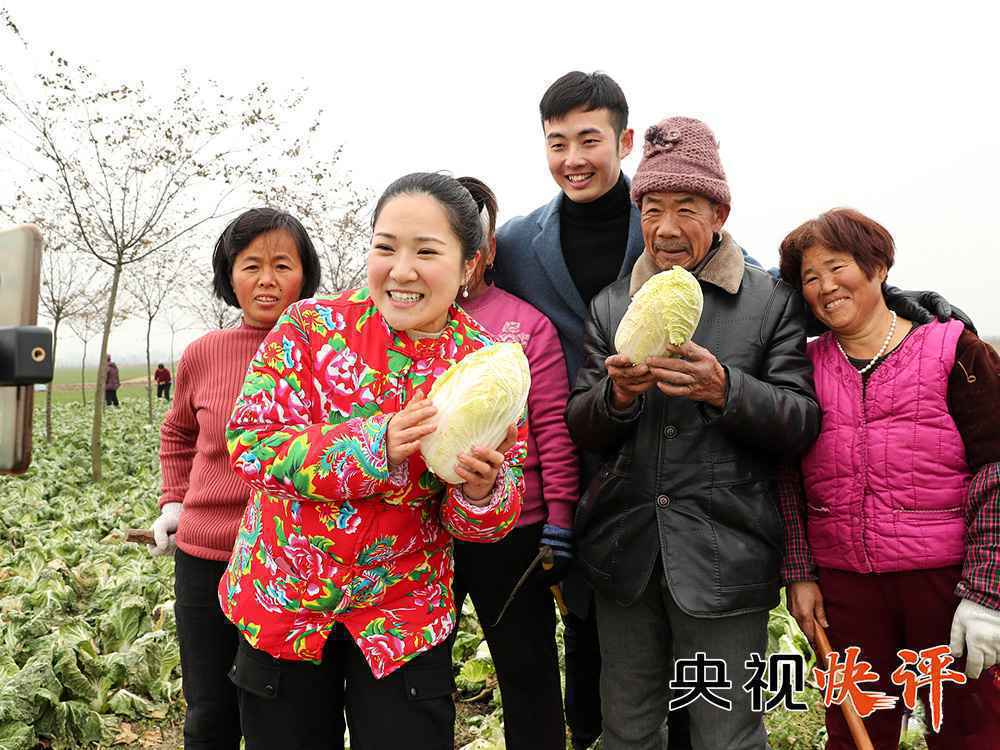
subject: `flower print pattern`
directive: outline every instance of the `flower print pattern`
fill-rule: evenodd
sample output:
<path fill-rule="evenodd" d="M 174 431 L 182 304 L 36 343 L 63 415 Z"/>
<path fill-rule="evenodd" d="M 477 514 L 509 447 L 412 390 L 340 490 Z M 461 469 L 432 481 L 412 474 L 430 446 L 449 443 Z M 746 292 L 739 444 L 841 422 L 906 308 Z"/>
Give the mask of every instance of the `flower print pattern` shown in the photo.
<path fill-rule="evenodd" d="M 361 522 L 361 517 L 356 508 L 352 505 L 350 501 L 346 500 L 338 507 L 330 509 L 321 509 L 320 514 L 320 518 L 326 529 L 331 532 L 337 530 L 343 531 L 347 534 L 352 534 L 356 532 Z"/>
<path fill-rule="evenodd" d="M 331 562 L 330 558 L 319 549 L 313 546 L 305 536 L 293 533 L 287 537 L 287 544 L 282 547 L 282 552 L 289 561 L 296 574 L 307 581 L 313 580 L 324 575 L 329 575 L 327 568 Z"/>
<path fill-rule="evenodd" d="M 345 320 L 342 313 L 334 311 L 332 307 L 322 306 L 315 306 L 303 310 L 301 316 L 304 328 L 314 333 L 322 335 L 332 332 L 344 331 L 345 326 Z"/>
<path fill-rule="evenodd" d="M 367 640 L 367 645 L 372 657 L 376 657 L 381 661 L 401 661 L 405 651 L 405 644 L 403 640 L 397 636 L 391 633 L 383 633 L 370 636 Z"/>
<path fill-rule="evenodd" d="M 332 388 L 332 392 L 329 397 L 324 398 L 323 408 L 341 417 L 350 417 L 359 407 L 363 408 L 375 402 L 375 394 L 371 387 L 377 380 L 376 374 L 367 367 L 357 354 L 349 349 L 340 334 L 335 334 L 332 344 L 322 347 L 316 355 L 316 364 L 313 376 L 315 381 L 314 385 L 322 392 Z M 349 396 L 346 401 L 336 396 Z"/>
<path fill-rule="evenodd" d="M 394 546 L 397 542 L 398 537 L 393 535 L 379 536 L 373 541 L 363 547 L 357 556 L 357 562 L 361 565 L 372 565 L 376 563 L 380 563 L 394 556 Z"/>
<path fill-rule="evenodd" d="M 426 608 L 429 614 L 435 609 L 443 607 L 447 596 L 447 589 L 442 583 L 435 583 L 412 592 L 413 601 L 416 606 L 422 608 Z"/>
<path fill-rule="evenodd" d="M 452 363 L 492 342 L 459 308 L 452 308 L 446 329 L 439 337 L 414 340 L 389 328 L 363 289 L 334 296 L 301 301 L 289 307 L 253 358 L 226 431 L 234 471 L 254 488 L 219 595 L 223 610 L 253 646 L 279 658 L 318 661 L 334 623 L 341 622 L 352 635 L 376 677 L 385 676 L 422 652 L 445 640 L 454 626 L 452 537 L 475 541 L 499 540 L 516 524 L 523 490 L 522 468 L 526 451 L 526 424 L 521 420 L 517 442 L 507 453 L 488 505 L 477 508 L 466 501 L 459 487 L 445 485 L 427 469 L 419 453 L 390 471 L 385 448 L 388 419 L 419 390 L 425 392 Z"/>

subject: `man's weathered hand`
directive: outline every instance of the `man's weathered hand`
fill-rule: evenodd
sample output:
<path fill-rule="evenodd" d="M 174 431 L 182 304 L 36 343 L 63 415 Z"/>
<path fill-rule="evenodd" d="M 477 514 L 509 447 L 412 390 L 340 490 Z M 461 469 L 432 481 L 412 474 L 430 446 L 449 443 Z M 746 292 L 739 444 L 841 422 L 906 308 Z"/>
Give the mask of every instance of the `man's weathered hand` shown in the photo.
<path fill-rule="evenodd" d="M 605 359 L 605 366 L 612 383 L 612 404 L 615 409 L 622 410 L 628 409 L 640 394 L 650 389 L 655 384 L 655 380 L 646 364 L 633 364 L 625 355 L 615 354 Z"/>
<path fill-rule="evenodd" d="M 724 408 L 726 395 L 726 374 L 719 360 L 708 350 L 690 341 L 680 347 L 668 346 L 668 353 L 679 355 L 679 357 L 651 357 L 646 360 L 651 374 L 655 379 L 657 386 L 665 395 L 683 397 L 707 403 L 719 409 Z"/>
<path fill-rule="evenodd" d="M 810 581 L 802 581 L 789 584 L 786 590 L 789 611 L 796 620 L 801 630 L 811 644 L 815 644 L 814 622 L 818 621 L 825 629 L 829 627 L 826 616 L 822 593 L 817 583 Z"/>

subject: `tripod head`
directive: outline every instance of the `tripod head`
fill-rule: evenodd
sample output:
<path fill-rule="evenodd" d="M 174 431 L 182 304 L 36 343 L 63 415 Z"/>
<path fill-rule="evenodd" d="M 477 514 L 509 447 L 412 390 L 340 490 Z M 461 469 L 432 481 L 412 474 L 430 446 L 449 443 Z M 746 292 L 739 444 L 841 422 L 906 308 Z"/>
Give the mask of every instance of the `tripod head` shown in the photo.
<path fill-rule="evenodd" d="M 42 236 L 34 225 L 23 225 L 0 231 L 0 473 L 21 473 L 29 467 L 31 455 L 31 434 L 34 385 L 50 382 L 53 376 L 52 343 L 51 331 L 36 325 L 39 291 Z"/>

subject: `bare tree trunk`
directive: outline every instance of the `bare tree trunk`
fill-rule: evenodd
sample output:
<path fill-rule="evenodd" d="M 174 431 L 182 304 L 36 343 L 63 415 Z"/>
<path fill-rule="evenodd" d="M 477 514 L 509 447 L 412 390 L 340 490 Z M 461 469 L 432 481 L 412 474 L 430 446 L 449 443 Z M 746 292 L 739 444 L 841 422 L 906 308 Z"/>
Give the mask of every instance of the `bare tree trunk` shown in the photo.
<path fill-rule="evenodd" d="M 52 395 L 53 383 L 49 382 L 46 387 L 46 442 L 51 444 L 52 430 Z M 54 320 L 51 355 L 53 363 L 55 362 L 57 342 L 58 340 L 58 330 L 60 322 L 60 318 L 55 316 Z"/>
<path fill-rule="evenodd" d="M 83 354 L 81 362 L 81 387 L 80 391 L 82 404 L 86 407 L 85 394 L 85 367 L 88 344 L 90 342 L 84 341 L 83 350 Z"/>
<path fill-rule="evenodd" d="M 153 320 L 150 316 L 147 321 L 146 348 L 147 380 L 148 419 L 151 426 L 153 423 L 153 408 L 152 383 L 150 353 L 150 341 L 151 327 Z"/>
<path fill-rule="evenodd" d="M 107 353 L 110 334 L 113 323 L 118 287 L 122 272 L 122 265 L 120 261 L 114 266 L 111 288 L 109 294 L 103 330 L 95 391 L 94 413 L 92 431 L 91 460 L 92 477 L 94 481 L 101 481 L 102 475 L 101 463 L 102 455 L 101 439 L 102 435 L 102 421 L 104 405 L 103 392 L 107 370 Z"/>

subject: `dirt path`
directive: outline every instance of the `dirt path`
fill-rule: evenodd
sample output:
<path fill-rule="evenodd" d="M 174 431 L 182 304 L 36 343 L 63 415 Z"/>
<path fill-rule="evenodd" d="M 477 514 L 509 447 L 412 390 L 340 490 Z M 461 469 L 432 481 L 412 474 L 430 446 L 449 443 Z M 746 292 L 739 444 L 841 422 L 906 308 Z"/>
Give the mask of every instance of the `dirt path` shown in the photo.
<path fill-rule="evenodd" d="M 156 725 L 148 725 L 144 723 L 123 721 L 119 727 L 119 731 L 112 748 L 133 748 L 137 750 L 182 750 L 184 745 L 182 721 L 179 719 L 175 721 L 169 721 Z M 459 747 L 473 740 L 474 736 L 470 733 L 467 719 L 471 716 L 488 713 L 489 709 L 488 701 L 468 703 L 456 699 L 456 739 L 455 746 Z"/>
<path fill-rule="evenodd" d="M 175 722 L 166 722 L 157 726 L 138 722 L 123 721 L 119 724 L 118 731 L 112 742 L 112 748 L 133 748 L 137 750 L 183 750 L 184 741 L 183 737 L 182 724 L 179 720 Z"/>

